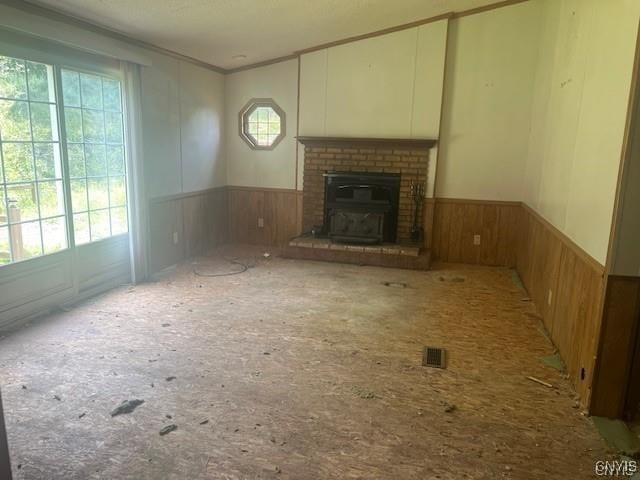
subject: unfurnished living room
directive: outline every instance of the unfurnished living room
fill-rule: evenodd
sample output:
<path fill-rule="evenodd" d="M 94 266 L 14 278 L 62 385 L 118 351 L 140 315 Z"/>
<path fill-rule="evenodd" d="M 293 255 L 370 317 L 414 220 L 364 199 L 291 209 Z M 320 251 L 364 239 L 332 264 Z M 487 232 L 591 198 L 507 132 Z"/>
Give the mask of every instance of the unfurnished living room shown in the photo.
<path fill-rule="evenodd" d="M 0 0 L 0 480 L 411 479 L 415 480 L 640 478 L 640 0 Z"/>

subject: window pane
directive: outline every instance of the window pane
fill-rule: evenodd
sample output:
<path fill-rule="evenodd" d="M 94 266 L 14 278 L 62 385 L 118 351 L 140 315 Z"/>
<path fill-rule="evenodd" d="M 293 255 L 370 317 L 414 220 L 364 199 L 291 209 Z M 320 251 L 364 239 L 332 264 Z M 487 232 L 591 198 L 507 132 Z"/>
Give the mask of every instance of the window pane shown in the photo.
<path fill-rule="evenodd" d="M 269 111 L 270 109 L 262 107 L 261 107 L 257 109 L 258 117 L 258 121 L 261 122 L 268 122 L 269 116 Z"/>
<path fill-rule="evenodd" d="M 0 176 L 0 265 L 43 255 L 42 227 L 46 227 L 49 236 L 46 252 L 59 250 L 67 245 L 66 233 L 65 203 L 59 135 L 53 67 L 42 63 L 11 59 L 0 56 L 0 152 L 2 156 Z M 75 115 L 77 135 L 82 141 L 82 127 L 81 116 Z M 70 132 L 74 130 L 74 118 L 71 110 Z"/>
<path fill-rule="evenodd" d="M 57 125 L 55 120 L 56 116 L 55 105 L 35 103 L 31 103 L 31 114 L 33 134 L 33 139 L 36 141 L 57 141 L 58 139 Z"/>
<path fill-rule="evenodd" d="M 11 262 L 11 258 L 9 243 L 9 235 L 7 227 L 0 227 L 0 266 Z"/>
<path fill-rule="evenodd" d="M 85 74 L 80 74 L 81 96 L 83 108 L 103 109 L 101 79 L 97 76 Z"/>
<path fill-rule="evenodd" d="M 32 144 L 14 143 L 2 143 L 2 149 L 6 182 L 17 182 L 30 181 L 35 179 L 33 160 L 33 151 Z"/>
<path fill-rule="evenodd" d="M 86 183 L 86 179 L 80 179 L 76 180 L 71 180 L 71 186 L 72 208 L 73 212 L 80 212 L 88 210 L 87 194 Z"/>
<path fill-rule="evenodd" d="M 102 143 L 105 141 L 104 130 L 105 127 L 104 122 L 104 115 L 102 111 L 89 110 L 83 109 L 82 113 L 84 140 L 85 142 L 98 143 Z"/>
<path fill-rule="evenodd" d="M 39 182 L 38 187 L 40 210 L 40 214 L 41 218 L 51 217 L 60 215 L 64 215 L 64 193 L 62 181 L 58 180 L 58 181 Z"/>
<path fill-rule="evenodd" d="M 27 97 L 26 79 L 25 72 L 25 65 L 23 61 L 7 57 L 0 56 L 0 97 L 16 99 L 26 99 Z"/>
<path fill-rule="evenodd" d="M 277 112 L 270 108 L 269 111 L 269 122 L 276 123 L 280 124 L 280 117 Z"/>
<path fill-rule="evenodd" d="M 107 79 L 103 79 L 103 85 L 104 107 L 105 110 L 117 111 L 121 111 L 121 99 L 120 86 L 119 82 Z"/>
<path fill-rule="evenodd" d="M 72 207 L 74 214 L 74 230 L 76 244 L 86 243 L 107 237 L 111 235 L 110 207 L 115 208 L 113 224 L 116 231 L 126 231 L 126 187 L 124 139 L 125 135 L 122 113 L 122 89 L 119 81 L 96 75 L 80 73 L 76 76 L 68 70 L 63 83 L 63 93 L 67 99 L 66 89 L 70 90 L 69 96 L 71 102 L 78 101 L 82 108 L 66 108 L 71 115 L 65 123 L 72 127 L 67 140 Z"/>
<path fill-rule="evenodd" d="M 37 196 L 35 183 L 26 183 L 7 186 L 7 196 L 9 211 L 9 223 L 15 223 L 38 219 Z"/>
<path fill-rule="evenodd" d="M 43 64 L 31 62 L 26 62 L 27 66 L 29 96 L 30 100 L 49 102 L 55 102 L 55 97 L 53 83 L 52 68 Z"/>
<path fill-rule="evenodd" d="M 108 165 L 108 170 L 110 175 L 121 175 L 125 173 L 124 164 L 124 150 L 123 146 L 108 145 L 106 148 L 107 159 Z"/>
<path fill-rule="evenodd" d="M 4 192 L 4 188 L 1 184 L 0 187 L 0 226 L 5 225 L 8 223 L 5 194 Z"/>
<path fill-rule="evenodd" d="M 110 236 L 110 227 L 109 210 L 101 210 L 99 211 L 91 211 L 90 214 L 91 240 L 93 241 L 101 239 Z"/>
<path fill-rule="evenodd" d="M 84 244 L 90 242 L 89 221 L 88 217 L 88 213 L 82 213 L 80 214 L 74 214 L 73 218 L 74 220 L 74 229 L 75 245 Z"/>
<path fill-rule="evenodd" d="M 69 170 L 71 178 L 82 177 L 86 176 L 84 153 L 84 148 L 82 144 L 72 144 L 67 146 L 69 161 Z"/>
<path fill-rule="evenodd" d="M 126 205 L 126 197 L 125 176 L 120 176 L 118 177 L 112 177 L 109 179 L 110 187 L 110 206 L 122 206 Z"/>
<path fill-rule="evenodd" d="M 86 145 L 85 147 L 87 176 L 104 176 L 107 172 L 106 167 L 105 150 L 105 146 L 101 144 L 97 145 Z"/>
<path fill-rule="evenodd" d="M 28 102 L 24 101 L 0 100 L 0 135 L 3 141 L 31 141 L 31 136 Z"/>
<path fill-rule="evenodd" d="M 42 221 L 42 229 L 44 252 L 46 254 L 62 250 L 67 248 L 66 221 L 64 217 L 59 217 Z"/>
<path fill-rule="evenodd" d="M 256 135 L 258 132 L 258 123 L 256 122 L 249 122 L 248 125 L 248 133 L 252 135 Z"/>
<path fill-rule="evenodd" d="M 77 108 L 64 108 L 66 134 L 68 142 L 83 142 L 82 117 L 81 110 Z"/>
<path fill-rule="evenodd" d="M 122 207 L 120 208 L 115 208 L 111 209 L 111 227 L 113 236 L 114 235 L 128 232 L 127 217 L 126 207 Z"/>
<path fill-rule="evenodd" d="M 89 205 L 90 209 L 92 210 L 104 208 L 109 208 L 108 185 L 107 178 L 101 178 L 99 179 L 88 179 Z M 93 219 L 92 224 L 93 226 Z"/>
<path fill-rule="evenodd" d="M 12 245 L 13 261 L 22 260 L 42 255 L 42 249 L 40 231 L 40 221 L 35 221 L 11 226 Z"/>
<path fill-rule="evenodd" d="M 268 133 L 277 135 L 280 134 L 281 129 L 280 128 L 280 123 L 269 123 Z"/>
<path fill-rule="evenodd" d="M 105 123 L 106 141 L 109 143 L 121 144 L 123 139 L 122 137 L 123 131 L 122 118 L 122 114 L 118 112 L 105 112 Z"/>
<path fill-rule="evenodd" d="M 51 179 L 62 178 L 62 173 L 60 163 L 60 157 L 58 148 L 58 144 L 48 143 L 36 143 L 34 146 L 34 153 L 35 157 L 37 178 L 40 180 L 45 179 Z"/>
<path fill-rule="evenodd" d="M 62 70 L 62 74 L 63 97 L 65 106 L 68 106 L 81 107 L 79 77 L 78 73 L 66 70 Z"/>

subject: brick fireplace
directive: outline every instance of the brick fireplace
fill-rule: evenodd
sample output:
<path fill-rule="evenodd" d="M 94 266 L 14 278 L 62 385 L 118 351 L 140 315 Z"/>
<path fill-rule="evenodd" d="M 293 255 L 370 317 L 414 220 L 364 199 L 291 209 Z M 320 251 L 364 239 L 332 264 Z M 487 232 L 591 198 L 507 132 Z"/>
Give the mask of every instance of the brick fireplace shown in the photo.
<path fill-rule="evenodd" d="M 400 174 L 400 182 L 397 219 L 397 243 L 411 243 L 411 231 L 414 219 L 415 204 L 411 196 L 411 184 L 425 185 L 429 166 L 429 149 L 435 145 L 435 140 L 409 139 L 378 139 L 322 137 L 297 137 L 304 147 L 303 206 L 303 228 L 306 233 L 316 226 L 323 225 L 325 213 L 325 172 L 362 172 Z M 422 219 L 422 211 L 418 211 L 418 220 Z"/>

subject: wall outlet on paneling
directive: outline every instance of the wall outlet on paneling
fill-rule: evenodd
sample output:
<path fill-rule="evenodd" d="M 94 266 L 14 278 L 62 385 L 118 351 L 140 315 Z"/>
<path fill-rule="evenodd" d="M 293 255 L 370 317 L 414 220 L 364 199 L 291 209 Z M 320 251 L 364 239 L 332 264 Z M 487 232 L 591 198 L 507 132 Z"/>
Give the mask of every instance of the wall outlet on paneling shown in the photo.
<path fill-rule="evenodd" d="M 481 243 L 481 236 L 479 234 L 475 234 L 473 238 L 473 244 L 476 245 L 480 245 Z"/>
<path fill-rule="evenodd" d="M 548 305 L 550 305 L 552 304 L 552 300 L 553 294 L 552 290 L 548 290 L 548 296 L 547 301 Z"/>
<path fill-rule="evenodd" d="M 259 219 L 258 217 L 258 227 L 260 228 L 264 228 L 264 218 L 260 217 Z"/>
<path fill-rule="evenodd" d="M 173 232 L 173 243 L 177 245 L 179 242 L 178 232 Z"/>

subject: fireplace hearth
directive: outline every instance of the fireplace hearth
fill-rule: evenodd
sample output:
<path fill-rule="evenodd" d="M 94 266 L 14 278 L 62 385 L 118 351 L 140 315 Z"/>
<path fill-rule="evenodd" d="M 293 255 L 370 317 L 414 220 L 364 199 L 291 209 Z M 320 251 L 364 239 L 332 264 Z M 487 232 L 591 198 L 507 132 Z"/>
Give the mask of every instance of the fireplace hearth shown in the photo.
<path fill-rule="evenodd" d="M 325 180 L 324 197 L 324 219 L 323 232 L 334 241 L 354 243 L 376 244 L 384 242 L 396 243 L 400 181 L 400 174 L 350 171 L 346 172 L 330 171 L 323 174 Z"/>

